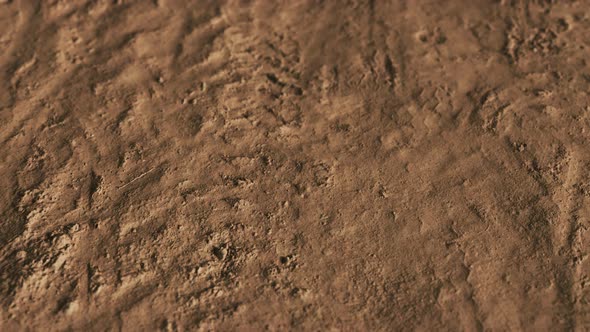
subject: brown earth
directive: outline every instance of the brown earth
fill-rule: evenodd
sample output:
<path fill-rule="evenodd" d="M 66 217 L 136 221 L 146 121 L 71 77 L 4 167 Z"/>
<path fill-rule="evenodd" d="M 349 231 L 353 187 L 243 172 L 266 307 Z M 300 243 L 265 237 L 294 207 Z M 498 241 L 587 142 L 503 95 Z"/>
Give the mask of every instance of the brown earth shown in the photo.
<path fill-rule="evenodd" d="M 590 330 L 590 149 L 588 140 L 590 133 L 590 1 L 510 0 L 331 1 L 309 0 L 275 1 L 71 1 L 0 1 L 0 330 L 176 331 L 195 330 L 346 330 L 497 331 Z"/>

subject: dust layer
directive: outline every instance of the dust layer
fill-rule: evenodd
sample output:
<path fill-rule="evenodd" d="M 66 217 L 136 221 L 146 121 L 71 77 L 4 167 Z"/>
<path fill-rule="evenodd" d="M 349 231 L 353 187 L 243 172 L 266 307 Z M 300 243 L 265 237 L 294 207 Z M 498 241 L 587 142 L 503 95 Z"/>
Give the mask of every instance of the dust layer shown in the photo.
<path fill-rule="evenodd" d="M 588 49 L 590 41 L 589 1 L 514 0 L 484 1 L 191 1 L 49 1 L 0 0 L 0 330 L 324 330 L 525 331 L 590 329 L 589 246 L 590 183 L 588 138 L 590 127 Z"/>

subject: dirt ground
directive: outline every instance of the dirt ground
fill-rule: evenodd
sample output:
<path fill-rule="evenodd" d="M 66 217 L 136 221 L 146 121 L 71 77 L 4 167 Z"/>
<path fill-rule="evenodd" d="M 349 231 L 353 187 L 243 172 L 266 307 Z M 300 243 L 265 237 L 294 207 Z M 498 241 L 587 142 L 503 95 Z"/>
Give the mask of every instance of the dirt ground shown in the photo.
<path fill-rule="evenodd" d="M 590 331 L 590 149 L 588 140 L 590 133 L 590 1 L 558 0 L 411 0 L 170 1 L 0 0 L 0 330 L 165 331 L 210 330 L 401 331 Z"/>

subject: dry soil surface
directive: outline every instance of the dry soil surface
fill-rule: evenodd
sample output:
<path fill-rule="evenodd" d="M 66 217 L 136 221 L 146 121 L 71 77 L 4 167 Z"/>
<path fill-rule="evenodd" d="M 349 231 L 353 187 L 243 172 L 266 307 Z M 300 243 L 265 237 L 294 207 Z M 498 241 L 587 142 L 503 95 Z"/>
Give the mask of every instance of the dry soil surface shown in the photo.
<path fill-rule="evenodd" d="M 316 330 L 529 331 L 590 329 L 590 145 L 590 51 L 590 1 L 511 0 L 283 1 L 146 1 L 1 0 L 0 5 L 0 331 L 39 330 L 134 331 L 237 330 Z"/>

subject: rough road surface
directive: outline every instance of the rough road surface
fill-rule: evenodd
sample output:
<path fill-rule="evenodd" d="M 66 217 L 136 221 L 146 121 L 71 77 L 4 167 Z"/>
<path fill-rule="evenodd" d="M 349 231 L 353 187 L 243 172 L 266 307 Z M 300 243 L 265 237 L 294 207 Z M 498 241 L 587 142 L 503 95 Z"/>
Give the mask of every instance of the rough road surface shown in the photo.
<path fill-rule="evenodd" d="M 590 1 L 511 0 L 283 1 L 144 1 L 0 0 L 0 330 L 165 331 L 206 330 L 269 330 L 582 331 L 590 329 L 590 97 Z"/>

